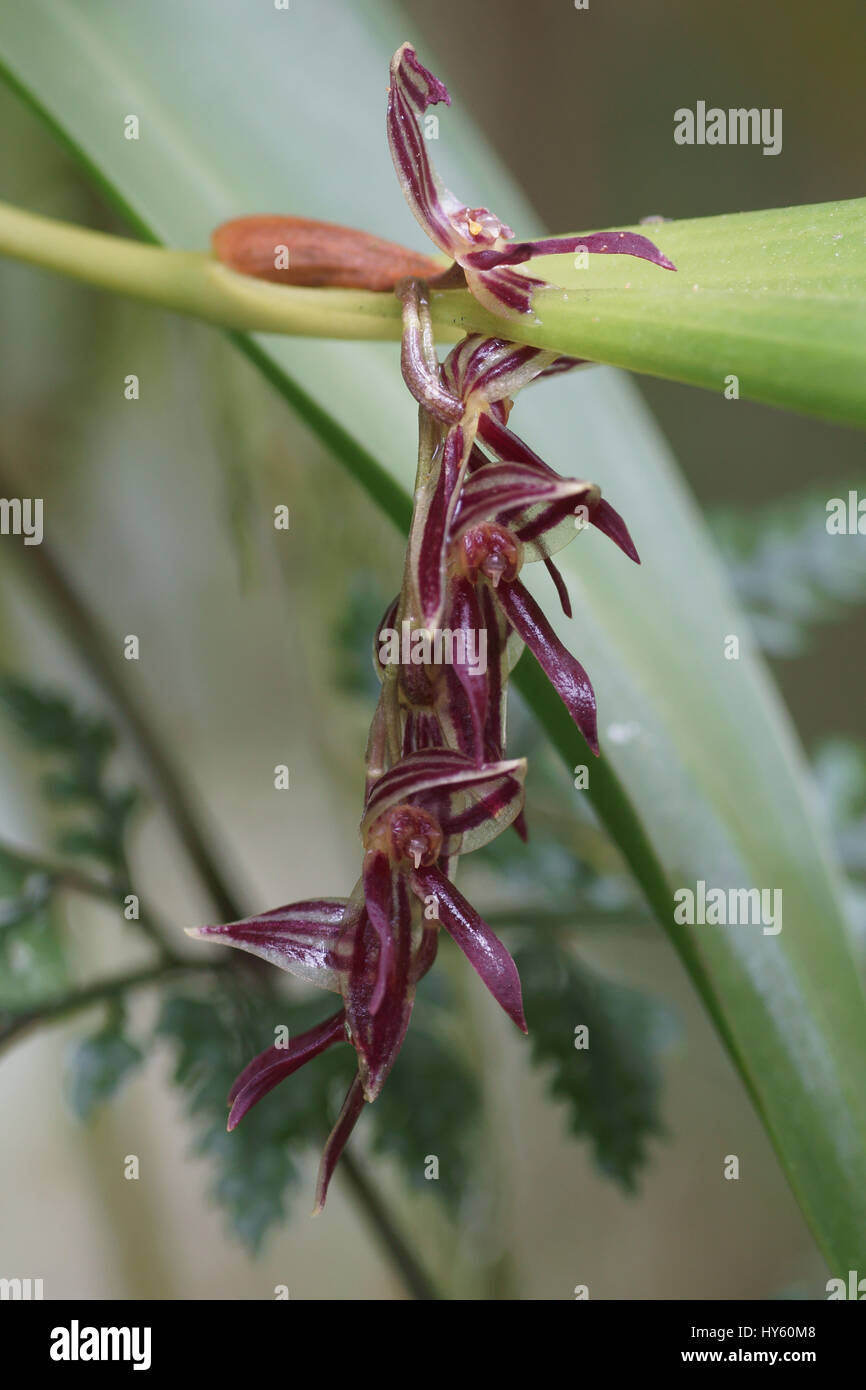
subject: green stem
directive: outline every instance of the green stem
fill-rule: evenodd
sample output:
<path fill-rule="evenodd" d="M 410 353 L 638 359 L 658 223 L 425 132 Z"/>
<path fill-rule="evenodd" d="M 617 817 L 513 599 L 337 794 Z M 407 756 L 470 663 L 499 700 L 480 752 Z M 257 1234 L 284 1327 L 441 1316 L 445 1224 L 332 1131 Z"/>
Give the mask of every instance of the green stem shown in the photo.
<path fill-rule="evenodd" d="M 169 974 L 187 971 L 214 971 L 223 967 L 207 962 L 164 962 L 106 980 L 98 981 L 53 1000 L 47 1000 L 11 1017 L 7 1015 L 0 1025 L 0 1049 L 25 1032 L 34 1027 L 66 1018 L 101 1003 L 110 1001 L 145 986 L 163 982 Z"/>
<path fill-rule="evenodd" d="M 401 308 L 394 295 L 360 290 L 322 289 L 279 285 L 231 271 L 206 251 L 177 251 L 82 228 L 0 203 L 0 254 L 137 299 L 232 329 L 331 338 L 400 340 L 402 332 Z M 467 291 L 452 291 L 433 296 L 446 312 L 446 321 L 439 320 L 438 336 L 455 342 L 461 335 L 460 321 L 473 302 Z M 451 323 L 446 322 L 450 305 Z"/>
<path fill-rule="evenodd" d="M 45 855 L 29 850 L 21 850 L 0 840 L 0 857 L 13 863 L 24 872 L 42 875 L 49 879 L 53 887 L 100 900 L 117 908 L 133 890 L 130 882 L 117 879 L 100 879 L 73 866 Z M 139 917 L 133 922 L 144 931 L 158 949 L 164 962 L 183 965 L 187 963 L 174 949 L 172 932 L 148 910 L 139 906 Z"/>
<path fill-rule="evenodd" d="M 348 1181 L 368 1219 L 370 1225 L 388 1252 L 393 1262 L 400 1272 L 414 1299 L 421 1301 L 436 1301 L 440 1298 L 437 1290 L 396 1227 L 379 1193 L 372 1183 L 364 1168 L 350 1152 L 343 1152 L 340 1161 L 340 1170 Z"/>
<path fill-rule="evenodd" d="M 117 881 L 99 879 L 67 864 L 40 853 L 29 850 L 23 850 L 0 841 L 0 858 L 10 861 L 23 872 L 44 875 L 56 886 L 116 904 L 126 891 L 125 886 Z"/>

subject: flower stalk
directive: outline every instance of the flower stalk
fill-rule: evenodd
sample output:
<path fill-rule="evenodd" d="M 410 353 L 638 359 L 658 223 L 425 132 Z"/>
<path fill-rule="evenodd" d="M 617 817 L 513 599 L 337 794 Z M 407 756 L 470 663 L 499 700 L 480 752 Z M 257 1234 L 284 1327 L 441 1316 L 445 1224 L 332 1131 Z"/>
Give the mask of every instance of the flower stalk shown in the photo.
<path fill-rule="evenodd" d="M 515 393 L 543 376 L 585 365 L 574 358 L 517 343 L 509 329 L 532 316 L 534 299 L 547 283 L 513 268 L 541 253 L 574 249 L 573 240 L 516 243 L 509 228 L 485 208 L 467 209 L 440 183 L 427 157 L 420 123 L 428 104 L 449 100 L 447 91 L 405 44 L 392 61 L 387 126 L 395 168 L 411 208 L 438 248 L 454 259 L 445 283 L 463 279 L 474 297 L 506 319 L 508 337 L 468 333 L 440 365 L 434 337 L 430 283 L 410 274 L 394 286 L 403 319 L 401 370 L 419 409 L 419 445 L 414 498 L 401 590 L 386 612 L 377 634 L 377 669 L 382 687 L 368 742 L 360 877 L 349 899 L 309 900 L 228 925 L 193 928 L 189 935 L 239 948 L 341 997 L 341 1007 L 301 1036 L 268 1048 L 249 1063 L 231 1088 L 228 1128 L 233 1129 L 255 1103 L 328 1048 L 347 1043 L 354 1049 L 358 1067 L 321 1158 L 314 1210 L 321 1211 L 340 1154 L 367 1104 L 375 1102 L 400 1051 L 412 1014 L 417 983 L 434 965 L 440 932 L 444 928 L 514 1024 L 526 1033 L 519 974 L 507 949 L 453 883 L 458 860 L 513 826 L 525 838 L 523 807 L 526 761 L 506 756 L 505 702 L 509 676 L 524 645 L 529 646 L 592 751 L 598 753 L 595 696 L 587 674 L 556 636 L 541 609 L 518 579 L 523 563 L 544 560 L 566 612 L 571 605 L 551 555 L 593 522 L 636 561 L 637 555 L 624 523 L 591 482 L 562 478 L 507 428 Z M 636 255 L 667 269 L 674 268 L 645 237 L 586 237 L 588 252 Z M 430 652 L 445 631 L 452 641 L 445 665 Z M 396 627 L 409 639 L 409 652 L 382 644 Z M 485 652 L 483 665 L 468 654 Z"/>
<path fill-rule="evenodd" d="M 237 272 L 205 250 L 178 250 L 72 225 L 0 202 L 0 255 L 74 279 L 91 286 L 235 331 L 363 341 L 400 341 L 403 332 L 400 306 L 389 292 L 276 283 Z M 574 333 L 574 315 L 580 311 L 581 328 L 595 360 L 636 367 L 625 344 L 609 331 L 616 326 L 582 310 L 555 286 L 535 300 L 535 313 L 507 330 L 513 339 L 558 352 Z M 441 279 L 430 288 L 431 317 L 439 343 L 456 342 L 467 329 L 493 337 L 506 331 L 503 316 L 486 310 L 465 287 L 451 287 Z M 634 303 L 640 292 L 628 291 Z"/>

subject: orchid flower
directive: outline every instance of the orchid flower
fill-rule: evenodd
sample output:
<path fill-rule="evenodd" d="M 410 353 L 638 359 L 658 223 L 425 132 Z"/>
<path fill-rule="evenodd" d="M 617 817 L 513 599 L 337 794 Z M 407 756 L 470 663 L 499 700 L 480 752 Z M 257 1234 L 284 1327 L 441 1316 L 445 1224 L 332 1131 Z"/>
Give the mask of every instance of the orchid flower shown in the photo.
<path fill-rule="evenodd" d="M 457 751 L 440 749 L 409 755 L 379 779 L 367 801 L 361 831 L 365 852 L 362 876 L 351 898 L 304 901 L 232 924 L 191 929 L 188 935 L 248 951 L 309 983 L 342 995 L 343 1008 L 284 1047 L 271 1046 L 251 1061 L 237 1079 L 230 1094 L 229 1130 L 234 1128 L 252 1106 L 305 1063 L 338 1042 L 348 1040 L 357 1052 L 358 1070 L 322 1156 L 317 1205 L 321 1208 L 335 1164 L 365 1102 L 375 1101 L 403 1043 L 412 1011 L 417 982 L 434 963 L 440 925 L 448 932 L 511 1019 L 526 1032 L 519 980 L 514 962 L 504 946 L 448 878 L 443 865 L 488 842 L 511 824 L 522 808 L 525 761 L 503 761 L 480 768 Z"/>
<path fill-rule="evenodd" d="M 625 254 L 647 260 L 665 269 L 674 270 L 673 264 L 642 234 L 618 231 L 517 242 L 511 229 L 486 208 L 468 208 L 443 186 L 429 159 L 421 121 L 430 106 L 451 101 L 446 86 L 421 64 L 413 47 L 405 42 L 392 59 L 387 118 L 388 139 L 396 172 L 411 210 L 431 241 L 461 269 L 467 286 L 479 302 L 495 314 L 525 314 L 531 310 L 533 293 L 548 286 L 544 281 L 511 268 L 540 255 L 574 252 L 579 248 L 591 254 Z M 453 274 L 440 283 L 453 283 Z"/>
<path fill-rule="evenodd" d="M 454 349 L 440 367 L 430 344 L 429 308 L 424 290 L 409 280 L 397 289 L 404 306 L 410 352 L 404 346 L 403 373 L 422 407 L 421 456 L 402 601 L 394 614 L 423 628 L 486 634 L 486 647 L 500 667 L 497 692 L 491 698 L 490 679 L 456 665 L 444 680 L 438 679 L 438 711 L 428 709 L 437 697 L 434 679 L 421 667 L 400 669 L 405 704 L 424 713 L 409 716 L 402 749 L 446 743 L 482 760 L 502 755 L 504 716 L 498 709 L 515 656 L 489 603 L 481 604 L 477 586 L 489 582 L 494 602 L 518 637 L 533 651 L 591 748 L 598 752 L 595 697 L 587 673 L 559 640 L 536 602 L 517 578 L 523 562 L 542 559 L 552 576 L 566 616 L 572 616 L 567 589 L 550 556 L 574 537 L 584 520 L 596 525 L 637 562 L 638 556 L 624 522 L 592 483 L 561 477 L 505 426 L 515 392 L 552 368 L 576 366 L 572 360 L 503 340 L 470 335 Z"/>

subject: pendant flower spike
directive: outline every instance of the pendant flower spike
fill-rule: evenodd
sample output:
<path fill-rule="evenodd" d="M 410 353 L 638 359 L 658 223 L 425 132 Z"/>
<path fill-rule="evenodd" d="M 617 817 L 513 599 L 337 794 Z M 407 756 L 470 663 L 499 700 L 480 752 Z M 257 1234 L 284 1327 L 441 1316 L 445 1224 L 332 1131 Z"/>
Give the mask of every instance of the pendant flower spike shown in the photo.
<path fill-rule="evenodd" d="M 443 186 L 428 157 L 421 121 L 430 106 L 451 101 L 446 86 L 421 64 L 413 47 L 406 42 L 392 58 L 387 121 L 388 137 L 395 168 L 410 208 L 430 239 L 462 269 L 468 288 L 484 306 L 496 314 L 530 312 L 533 292 L 544 287 L 546 282 L 511 269 L 540 255 L 573 252 L 581 247 L 591 254 L 625 254 L 645 259 L 663 268 L 674 270 L 673 264 L 644 235 L 617 231 L 517 242 L 511 229 L 486 208 L 468 208 Z"/>
<path fill-rule="evenodd" d="M 405 43 L 392 60 L 387 119 L 390 146 L 403 190 L 419 222 L 455 265 L 432 281 L 405 278 L 394 287 L 403 307 L 402 373 L 419 406 L 419 446 L 412 518 L 401 590 L 379 626 L 375 662 L 382 688 L 368 739 L 360 877 L 350 897 L 301 901 L 240 922 L 189 930 L 191 936 L 245 950 L 310 984 L 340 995 L 340 1008 L 284 1047 L 268 1047 L 245 1067 L 230 1090 L 229 1130 L 274 1087 L 326 1050 L 342 1042 L 354 1048 L 357 1070 L 321 1157 L 315 1210 L 321 1210 L 336 1163 L 365 1105 L 376 1100 L 402 1046 L 414 1006 L 416 986 L 433 964 L 443 927 L 511 1020 L 526 1032 L 519 977 L 511 955 L 452 882 L 458 860 L 513 825 L 522 838 L 525 761 L 505 756 L 507 682 L 525 643 L 531 649 L 593 751 L 597 751 L 595 696 L 587 674 L 556 635 L 519 576 L 524 562 L 543 560 L 569 618 L 571 602 L 551 556 L 577 535 L 576 514 L 608 536 L 635 562 L 639 559 L 625 523 L 592 482 L 560 476 L 508 428 L 514 394 L 535 380 L 586 364 L 510 340 L 469 334 L 440 365 L 434 341 L 427 286 L 461 283 L 502 318 L 528 312 L 541 281 L 513 269 L 537 255 L 575 250 L 640 256 L 664 268 L 675 269 L 644 236 L 617 232 L 516 243 L 510 229 L 485 208 L 468 209 L 441 185 L 427 157 L 420 121 L 430 104 L 450 101 L 446 90 Z M 382 655 L 383 633 L 398 630 L 421 640 L 420 655 Z M 423 651 L 442 626 L 458 641 L 444 667 Z M 483 668 L 467 654 L 482 650 L 487 658 Z"/>

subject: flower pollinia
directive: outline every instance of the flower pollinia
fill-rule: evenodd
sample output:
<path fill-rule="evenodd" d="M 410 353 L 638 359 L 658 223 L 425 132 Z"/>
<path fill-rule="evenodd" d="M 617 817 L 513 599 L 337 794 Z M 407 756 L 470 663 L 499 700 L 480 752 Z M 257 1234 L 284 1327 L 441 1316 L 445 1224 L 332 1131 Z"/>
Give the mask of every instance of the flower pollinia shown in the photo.
<path fill-rule="evenodd" d="M 418 982 L 432 967 L 443 927 L 516 1027 L 526 1032 L 519 976 L 509 952 L 453 883 L 459 859 L 513 826 L 524 839 L 524 760 L 506 756 L 507 681 L 525 645 L 531 649 L 589 746 L 598 753 L 595 696 L 588 675 L 557 636 L 519 576 L 525 564 L 540 561 L 548 569 L 567 617 L 571 602 L 552 556 L 590 524 L 639 562 L 626 524 L 592 482 L 560 476 L 508 428 L 514 395 L 539 378 L 583 366 L 579 361 L 499 338 L 468 335 L 440 364 L 433 336 L 428 286 L 413 270 L 394 287 L 403 307 L 402 373 L 419 407 L 419 446 L 413 509 L 401 589 L 375 633 L 374 659 L 382 686 L 367 745 L 360 877 L 350 897 L 301 901 L 228 925 L 191 928 L 192 937 L 250 952 L 305 982 L 340 996 L 340 1007 L 312 1029 L 254 1057 L 236 1080 L 229 1096 L 229 1129 L 277 1085 L 331 1046 L 352 1046 L 358 1068 L 321 1158 L 315 1210 L 322 1208 L 337 1161 L 365 1105 L 376 1101 L 406 1036 Z M 438 248 L 453 258 L 450 283 L 458 278 L 502 319 L 527 312 L 540 281 L 512 268 L 540 254 L 575 249 L 640 256 L 668 269 L 674 268 L 645 237 L 621 233 L 521 242 L 487 209 L 467 209 L 442 186 L 428 160 L 419 121 L 430 104 L 450 101 L 446 90 L 405 43 L 392 60 L 387 125 L 395 168 L 411 208 Z M 431 656 L 443 631 L 451 638 L 446 662 Z M 381 640 L 398 630 L 410 636 L 409 651 Z"/>

